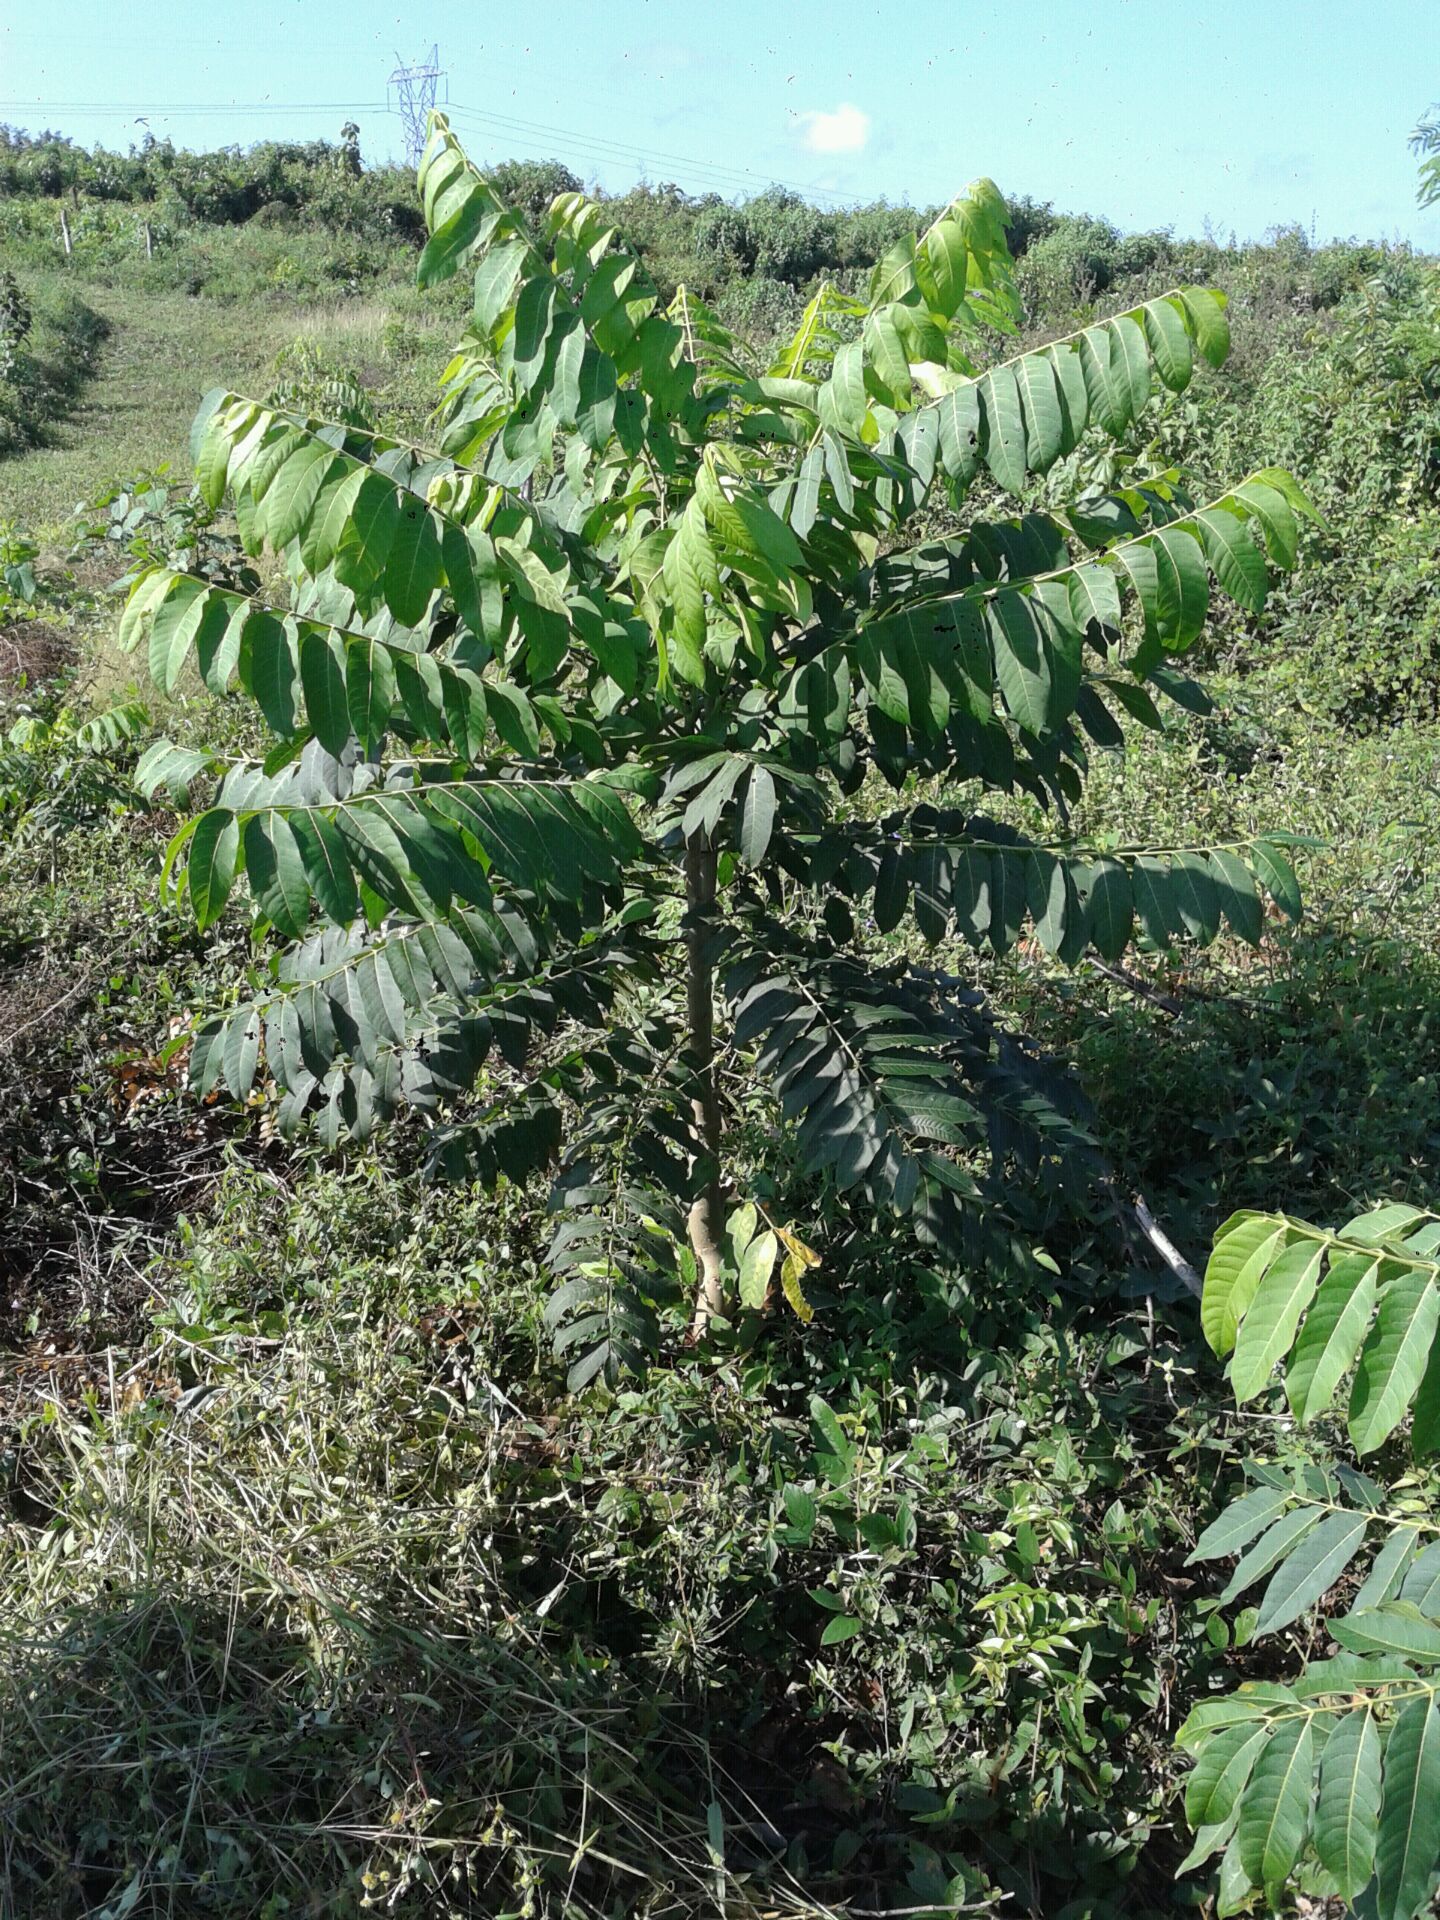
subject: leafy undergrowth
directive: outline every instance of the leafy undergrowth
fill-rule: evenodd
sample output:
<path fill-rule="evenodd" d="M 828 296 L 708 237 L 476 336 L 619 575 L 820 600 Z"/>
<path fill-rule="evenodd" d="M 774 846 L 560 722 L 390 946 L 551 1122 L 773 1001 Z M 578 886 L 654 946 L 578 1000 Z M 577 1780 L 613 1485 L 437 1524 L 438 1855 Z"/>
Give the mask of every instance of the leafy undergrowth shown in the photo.
<path fill-rule="evenodd" d="M 1220 1653 L 1193 1607 L 1182 1563 L 1230 1456 L 1229 1422 L 1197 1406 L 1196 1349 L 1142 1314 L 1075 1319 L 1017 1299 L 979 1299 L 922 1267 L 879 1275 L 856 1246 L 844 1287 L 815 1291 L 809 1332 L 776 1325 L 757 1349 L 582 1401 L 558 1399 L 544 1346 L 532 1207 L 434 1192 L 373 1161 L 342 1170 L 232 1166 L 208 1215 L 152 1273 L 154 1331 L 76 1399 L 45 1398 L 16 1428 L 28 1522 L 13 1529 L 5 1576 L 0 1732 L 10 1787 L 1 1830 L 10 1880 L 27 1911 L 155 1911 L 338 1912 L 408 1893 L 420 1912 L 696 1912 L 732 1896 L 743 1910 L 941 1909 L 1003 1889 L 1035 1913 L 1106 1913 L 1139 1858 L 1130 1912 L 1170 1910 L 1172 1731 Z"/>

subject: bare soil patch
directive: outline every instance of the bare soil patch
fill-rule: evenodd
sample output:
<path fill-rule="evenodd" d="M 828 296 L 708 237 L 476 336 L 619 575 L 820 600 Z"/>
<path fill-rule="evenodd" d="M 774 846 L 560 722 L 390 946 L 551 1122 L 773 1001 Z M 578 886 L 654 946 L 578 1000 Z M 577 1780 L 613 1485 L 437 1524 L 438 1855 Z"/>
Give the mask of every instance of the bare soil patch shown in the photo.
<path fill-rule="evenodd" d="M 23 683 L 31 686 L 57 677 L 75 659 L 75 648 L 71 635 L 39 619 L 0 623 L 0 690 L 9 690 Z"/>

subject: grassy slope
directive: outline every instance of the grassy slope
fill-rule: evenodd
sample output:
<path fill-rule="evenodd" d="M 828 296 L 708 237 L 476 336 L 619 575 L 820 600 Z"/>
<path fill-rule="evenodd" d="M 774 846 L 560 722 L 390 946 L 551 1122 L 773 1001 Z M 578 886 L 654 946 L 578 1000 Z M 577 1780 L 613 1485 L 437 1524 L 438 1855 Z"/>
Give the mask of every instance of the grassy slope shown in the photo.
<path fill-rule="evenodd" d="M 52 426 L 46 445 L 0 463 L 0 517 L 14 517 L 45 539 L 58 536 L 74 508 L 116 477 L 170 463 L 177 472 L 184 472 L 186 432 L 199 395 L 218 381 L 259 377 L 296 322 L 282 310 L 220 305 L 178 294 L 150 295 L 115 288 L 89 288 L 83 295 L 112 326 L 96 375 L 70 417 Z"/>
<path fill-rule="evenodd" d="M 382 381 L 407 371 L 410 359 L 424 355 L 430 379 L 443 351 L 444 321 L 406 321 L 406 337 L 398 351 L 386 343 L 386 323 L 410 305 L 403 284 L 359 300 L 298 304 L 259 297 L 248 301 L 220 301 L 173 292 L 81 285 L 77 290 L 111 325 L 95 376 L 69 417 L 53 424 L 42 447 L 0 461 L 0 519 L 12 518 L 46 541 L 63 541 L 65 524 L 77 505 L 117 479 L 168 464 L 179 478 L 188 475 L 187 432 L 204 391 L 221 382 L 247 392 L 269 386 L 275 357 L 288 343 L 305 337 L 328 354 Z M 418 402 L 422 380 L 416 376 L 409 397 Z"/>

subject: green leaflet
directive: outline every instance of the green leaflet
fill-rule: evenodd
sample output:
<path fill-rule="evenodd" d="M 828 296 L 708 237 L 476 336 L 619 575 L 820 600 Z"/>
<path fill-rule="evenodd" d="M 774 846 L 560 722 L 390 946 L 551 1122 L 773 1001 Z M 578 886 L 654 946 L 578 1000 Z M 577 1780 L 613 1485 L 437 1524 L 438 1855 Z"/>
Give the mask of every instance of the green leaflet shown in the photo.
<path fill-rule="evenodd" d="M 860 341 L 854 340 L 836 350 L 830 378 L 820 391 L 819 410 L 822 421 L 852 435 L 860 435 L 867 413 L 863 374 L 863 347 Z"/>
<path fill-rule="evenodd" d="M 1352 1901 L 1369 1881 L 1374 1863 L 1378 1819 L 1381 1806 L 1381 1743 L 1371 1706 L 1362 1704 L 1344 1716 L 1330 1734 L 1321 1759 L 1318 1797 L 1313 1821 L 1316 1853 L 1346 1899 Z"/>
<path fill-rule="evenodd" d="M 1175 1871 L 1178 1877 L 1190 1872 L 1210 1859 L 1214 1853 L 1231 1845 L 1238 1820 L 1238 1812 L 1233 1812 L 1225 1821 L 1200 1826 L 1196 1831 L 1194 1842 L 1190 1851 Z"/>
<path fill-rule="evenodd" d="M 1207 557 L 1225 591 L 1241 606 L 1252 612 L 1263 611 L 1268 589 L 1268 573 L 1265 556 L 1243 516 L 1222 506 L 1199 509 L 1194 517 Z"/>
<path fill-rule="evenodd" d="M 1314 1765 L 1314 1740 L 1309 1718 L 1280 1723 L 1258 1760 L 1243 1806 L 1236 1837 L 1240 1862 L 1252 1885 L 1271 1890 L 1281 1885 L 1297 1861 L 1308 1827 Z"/>
<path fill-rule="evenodd" d="M 1142 856 L 1131 866 L 1131 887 L 1137 917 L 1146 936 L 1155 946 L 1163 948 L 1182 930 L 1177 901 L 1172 892 L 1167 862 L 1154 857 Z"/>
<path fill-rule="evenodd" d="M 216 920 L 223 908 L 236 876 L 239 851 L 239 831 L 234 814 L 229 809 L 215 808 L 201 816 L 189 840 L 186 876 L 189 896 L 199 927 L 203 930 Z"/>
<path fill-rule="evenodd" d="M 1278 1567 L 1319 1524 L 1319 1515 L 1312 1507 L 1302 1504 L 1294 1507 L 1277 1519 L 1241 1557 L 1221 1596 L 1222 1601 L 1229 1602 Z"/>
<path fill-rule="evenodd" d="M 221 505 L 226 491 L 231 444 L 230 436 L 222 429 L 218 409 L 206 416 L 203 402 L 201 412 L 197 417 L 196 429 L 204 419 L 204 430 L 199 432 L 194 454 L 196 481 L 205 502 L 213 510 Z"/>
<path fill-rule="evenodd" d="M 1357 1614 L 1379 1607 L 1395 1596 L 1415 1556 L 1419 1535 L 1415 1528 L 1402 1526 L 1393 1531 L 1375 1558 L 1370 1571 L 1354 1598 L 1352 1612 Z"/>
<path fill-rule="evenodd" d="M 244 1009 L 226 1024 L 223 1048 L 223 1065 L 227 1085 L 237 1099 L 244 1099 L 250 1094 L 258 1062 L 260 1024 L 257 1016 L 248 1009 Z"/>
<path fill-rule="evenodd" d="M 1238 1337 L 1230 1366 L 1231 1382 L 1237 1401 L 1242 1404 L 1258 1395 L 1269 1383 L 1275 1367 L 1290 1350 L 1301 1317 L 1314 1297 L 1324 1253 L 1323 1244 L 1305 1241 L 1282 1250 L 1265 1273 L 1239 1325 Z"/>
<path fill-rule="evenodd" d="M 475 243 L 491 213 L 489 197 L 483 191 L 473 190 L 466 193 L 451 213 L 432 231 L 422 252 L 417 271 L 417 282 L 421 289 L 427 289 L 452 276 L 471 247 Z"/>
<path fill-rule="evenodd" d="M 134 779 L 137 790 L 150 800 L 163 787 L 173 799 L 182 804 L 186 803 L 191 782 L 201 773 L 210 771 L 214 763 L 211 755 L 204 750 L 179 747 L 165 737 L 152 743 L 141 755 L 135 767 Z"/>
<path fill-rule="evenodd" d="M 904 406 L 910 398 L 912 385 L 907 354 L 893 314 L 884 306 L 869 315 L 865 329 L 865 343 L 869 351 L 870 362 L 892 404 Z"/>
<path fill-rule="evenodd" d="M 1348 1432 L 1358 1452 L 1364 1454 L 1380 1446 L 1401 1421 L 1425 1374 L 1440 1317 L 1440 1290 L 1427 1273 L 1404 1272 L 1391 1281 L 1382 1292 L 1375 1323 L 1362 1346 L 1347 1417 Z"/>
<path fill-rule="evenodd" d="M 1187 1821 L 1195 1828 L 1227 1822 L 1250 1777 L 1255 1764 L 1271 1735 L 1268 1725 L 1244 1721 L 1220 1731 L 1202 1751 L 1187 1782 L 1185 1808 Z"/>
<path fill-rule="evenodd" d="M 533 705 L 522 689 L 505 681 L 492 678 L 486 680 L 486 704 L 492 724 L 503 742 L 518 756 L 531 758 L 538 756 L 540 747 L 538 723 Z"/>
<path fill-rule="evenodd" d="M 1103 325 L 1089 328 L 1079 337 L 1079 355 L 1088 398 L 1090 415 L 1107 433 L 1117 437 L 1124 433 L 1132 417 L 1132 394 L 1126 366 L 1115 364 L 1116 343 L 1111 330 Z"/>
<path fill-rule="evenodd" d="M 1272 841 L 1262 839 L 1254 844 L 1251 854 L 1256 873 L 1276 903 L 1291 921 L 1298 923 L 1302 912 L 1299 888 L 1293 869 Z"/>
<path fill-rule="evenodd" d="M 1189 648 L 1202 632 L 1209 606 L 1209 589 L 1204 552 L 1194 536 L 1182 526 L 1157 529 L 1149 544 L 1155 558 L 1156 625 L 1167 644 L 1179 652 Z"/>
<path fill-rule="evenodd" d="M 1080 566 L 1071 573 L 1067 584 L 1073 617 L 1082 630 L 1094 625 L 1106 632 L 1119 631 L 1122 615 L 1119 587 L 1114 573 L 1107 565 L 1092 564 Z"/>
<path fill-rule="evenodd" d="M 1256 1636 L 1278 1631 L 1298 1619 L 1330 1589 L 1346 1570 L 1365 1536 L 1367 1517 L 1335 1512 L 1319 1522 L 1285 1558 L 1272 1577 L 1262 1599 L 1254 1630 Z"/>
<path fill-rule="evenodd" d="M 1407 1232 L 1425 1217 L 1417 1208 L 1401 1204 L 1390 1204 L 1371 1209 L 1344 1224 L 1340 1231 L 1345 1240 L 1373 1246 L 1386 1241 L 1402 1240 Z"/>
<path fill-rule="evenodd" d="M 319 440 L 307 440 L 289 458 L 276 475 L 265 496 L 259 514 L 259 524 L 270 545 L 277 550 L 286 546 L 306 528 L 324 486 L 333 473 L 342 465 L 332 448 Z"/>
<path fill-rule="evenodd" d="M 747 777 L 740 813 L 737 842 L 742 858 L 751 866 L 758 867 L 763 861 L 768 848 L 776 814 L 776 791 L 774 777 L 765 766 L 753 766 Z"/>
<path fill-rule="evenodd" d="M 1225 297 L 1210 291 L 1192 288 L 1183 290 L 1178 296 L 1189 318 L 1196 343 L 1211 366 L 1219 368 L 1228 356 L 1230 340 L 1229 326 L 1224 311 Z"/>
<path fill-rule="evenodd" d="M 1228 1918 L 1242 1910 L 1250 1894 L 1251 1883 L 1241 1860 L 1239 1836 L 1236 1831 L 1230 1839 L 1220 1864 L 1217 1897 L 1217 1914 Z"/>
<path fill-rule="evenodd" d="M 295 733 L 300 691 L 298 649 L 286 624 L 268 611 L 256 611 L 246 619 L 241 636 L 242 670 L 248 673 L 248 685 L 267 723 L 282 739 Z"/>
<path fill-rule="evenodd" d="M 1332 1256 L 1328 1271 L 1308 1313 L 1285 1375 L 1285 1389 L 1293 1412 L 1303 1425 L 1329 1406 L 1337 1386 L 1355 1360 L 1374 1307 L 1377 1293 L 1378 1261 L 1362 1255 Z"/>
<path fill-rule="evenodd" d="M 303 931 L 309 917 L 310 891 L 302 850 L 286 818 L 277 812 L 252 815 L 244 824 L 245 867 L 251 892 L 261 913 L 283 932 L 295 937 Z"/>
<path fill-rule="evenodd" d="M 1173 391 L 1183 390 L 1190 382 L 1193 364 L 1190 339 L 1182 303 L 1173 294 L 1147 303 L 1141 312 L 1145 333 L 1153 353 L 1156 369 L 1165 385 Z"/>
<path fill-rule="evenodd" d="M 1006 589 L 995 596 L 988 610 L 996 682 L 1009 713 L 1026 732 L 1039 736 L 1052 728 L 1072 710 L 1079 683 L 1078 663 L 1053 638 L 1052 618 L 1042 603 L 1032 595 Z"/>
<path fill-rule="evenodd" d="M 402 655 L 395 661 L 397 680 L 405 689 L 408 711 L 421 718 L 422 730 L 433 728 L 434 737 L 441 738 L 446 731 L 456 751 L 473 760 L 484 752 L 489 712 L 482 679 L 471 672 L 441 667 L 428 656 L 419 656 L 412 666 Z M 432 719 L 437 707 L 444 718 L 437 723 Z"/>
<path fill-rule="evenodd" d="M 333 566 L 337 578 L 358 595 L 369 595 L 383 575 L 401 515 L 400 499 L 395 485 L 374 472 L 366 472 L 356 492 L 344 528 L 334 549 Z"/>
<path fill-rule="evenodd" d="M 1016 367 L 1016 379 L 1024 420 L 1026 463 L 1031 471 L 1042 474 L 1051 466 L 1061 451 L 1066 439 L 1061 397 L 1054 365 L 1041 354 L 1030 354 L 1020 360 Z"/>
<path fill-rule="evenodd" d="M 1118 959 L 1130 942 L 1133 924 L 1133 901 L 1128 871 L 1120 861 L 1107 859 L 1097 862 L 1090 876 L 1087 904 L 1090 923 L 1090 936 L 1098 952 L 1109 961 Z"/>
<path fill-rule="evenodd" d="M 434 518 L 421 500 L 407 494 L 398 513 L 384 565 L 384 594 L 386 606 L 402 626 L 412 628 L 420 626 L 432 595 L 442 582 L 441 545 Z"/>
<path fill-rule="evenodd" d="M 959 223 L 943 217 L 931 227 L 923 242 L 923 250 L 930 275 L 936 309 L 946 319 L 952 318 L 961 305 L 967 288 L 968 252 Z"/>
<path fill-rule="evenodd" d="M 1187 1560 L 1187 1565 L 1240 1552 L 1283 1511 L 1290 1497 L 1286 1490 L 1262 1486 L 1234 1501 L 1203 1533 Z"/>
<path fill-rule="evenodd" d="M 1419 1461 L 1440 1451 L 1440 1340 L 1432 1345 L 1429 1359 L 1414 1401 L 1411 1439 L 1414 1456 Z"/>
<path fill-rule="evenodd" d="M 1254 878 L 1246 864 L 1234 852 L 1222 849 L 1209 852 L 1208 858 L 1223 916 L 1233 931 L 1251 946 L 1259 947 L 1263 932 L 1263 911 Z"/>
<path fill-rule="evenodd" d="M 775 1233 L 767 1229 L 749 1242 L 740 1263 L 738 1289 L 742 1305 L 756 1311 L 763 1307 L 779 1249 L 779 1243 Z"/>
<path fill-rule="evenodd" d="M 1124 390 L 1126 411 L 1130 419 L 1136 419 L 1149 401 L 1151 386 L 1149 353 L 1143 330 L 1132 316 L 1121 314 L 1108 322 L 1108 331 L 1111 343 L 1111 368 L 1117 384 Z"/>
<path fill-rule="evenodd" d="M 1202 1329 L 1213 1350 L 1223 1357 L 1234 1347 L 1238 1325 L 1270 1261 L 1289 1240 L 1289 1228 L 1265 1215 L 1236 1215 L 1221 1228 L 1207 1266 L 1202 1295 Z"/>
<path fill-rule="evenodd" d="M 1127 577 L 1141 609 L 1147 646 L 1152 654 L 1162 646 L 1165 636 L 1161 621 L 1159 563 L 1154 545 L 1148 537 L 1123 543 L 1112 550 L 1112 563 L 1117 562 Z"/>
<path fill-rule="evenodd" d="M 1083 362 L 1077 341 L 1058 343 L 1044 350 L 1044 355 L 1055 372 L 1065 425 L 1063 447 L 1067 450 L 1076 444 L 1087 426 L 1090 416 L 1090 403 Z"/>
<path fill-rule="evenodd" d="M 1415 1679 L 1414 1668 L 1398 1656 L 1378 1654 L 1354 1654 L 1342 1652 L 1328 1658 L 1308 1661 L 1291 1689 L 1300 1701 L 1333 1702 L 1362 1688 L 1379 1688 L 1411 1683 Z"/>
<path fill-rule="evenodd" d="M 357 912 L 358 898 L 354 875 L 341 836 L 331 820 L 320 811 L 305 814 L 297 813 L 289 817 L 288 823 L 296 840 L 310 888 L 326 917 L 337 926 L 349 925 Z"/>
<path fill-rule="evenodd" d="M 1425 1904 L 1430 1880 L 1440 1854 L 1440 1716 L 1431 1697 L 1415 1699 L 1402 1708 L 1391 1729 L 1385 1748 L 1383 1801 L 1376 1847 L 1376 1910 L 1379 1920 L 1410 1920 Z"/>
<path fill-rule="evenodd" d="M 344 648 L 345 700 L 350 727 L 366 753 L 377 752 L 389 728 L 396 691 L 396 681 L 389 650 L 377 642 L 367 641 Z M 304 657 L 302 645 L 302 675 Z"/>
<path fill-rule="evenodd" d="M 166 694 L 174 691 L 211 600 L 204 583 L 184 576 L 170 576 L 150 620 L 149 667 L 152 678 Z"/>
<path fill-rule="evenodd" d="M 307 718 L 315 735 L 328 752 L 337 757 L 341 755 L 351 737 L 351 724 L 347 694 L 345 650 L 336 635 L 326 629 L 307 627 L 302 631 L 299 650 L 301 680 L 304 692 Z"/>
<path fill-rule="evenodd" d="M 1238 485 L 1233 491 L 1233 497 L 1244 503 L 1265 530 L 1267 547 L 1276 564 L 1288 569 L 1295 565 L 1298 551 L 1298 529 L 1294 510 L 1283 492 L 1259 479 L 1251 478 Z"/>
<path fill-rule="evenodd" d="M 1341 1645 L 1357 1653 L 1391 1653 L 1428 1665 L 1440 1663 L 1440 1624 L 1423 1618 L 1414 1608 L 1402 1603 L 1388 1603 L 1377 1608 L 1355 1612 L 1329 1623 L 1332 1635 Z"/>
<path fill-rule="evenodd" d="M 263 505 L 269 488 L 295 455 L 316 444 L 306 429 L 276 414 L 262 417 L 261 429 L 248 456 L 239 448 L 232 464 L 232 478 L 238 491 L 247 494 L 256 510 L 256 519 L 260 532 L 264 531 Z"/>
<path fill-rule="evenodd" d="M 1012 494 L 1023 490 L 1027 476 L 1025 427 L 1019 388 L 1014 370 L 1003 364 L 984 376 L 977 388 L 980 404 L 980 450 L 996 482 Z"/>
<path fill-rule="evenodd" d="M 146 620 L 169 590 L 175 576 L 170 570 L 156 566 L 141 572 L 130 589 L 116 632 L 116 646 L 123 652 L 129 652 L 136 646 L 144 630 Z"/>
<path fill-rule="evenodd" d="M 1170 885 L 1184 932 L 1202 946 L 1213 941 L 1219 929 L 1221 915 L 1220 898 L 1206 860 L 1202 855 L 1182 852 L 1172 857 L 1170 865 Z"/>
<path fill-rule="evenodd" d="M 1223 1697 L 1203 1699 L 1192 1708 L 1177 1736 L 1177 1744 L 1184 1750 L 1197 1755 L 1217 1730 L 1247 1721 L 1253 1723 L 1269 1719 L 1272 1708 L 1294 1707 L 1298 1697 L 1292 1689 L 1272 1682 L 1245 1682 L 1232 1693 Z"/>
<path fill-rule="evenodd" d="M 196 657 L 202 680 L 208 691 L 221 696 L 230 690 L 240 659 L 243 633 L 249 611 L 247 603 L 240 598 L 216 593 L 217 617 L 213 620 L 203 618 L 196 635 Z"/>

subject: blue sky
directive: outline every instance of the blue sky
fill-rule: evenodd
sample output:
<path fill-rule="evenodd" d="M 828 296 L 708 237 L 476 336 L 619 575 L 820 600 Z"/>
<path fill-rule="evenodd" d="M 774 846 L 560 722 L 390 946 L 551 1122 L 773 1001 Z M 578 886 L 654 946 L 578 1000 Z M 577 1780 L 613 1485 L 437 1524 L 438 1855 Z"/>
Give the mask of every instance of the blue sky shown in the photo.
<path fill-rule="evenodd" d="M 1417 214 L 1407 133 L 1440 91 L 1440 4 L 1435 0 L 1254 0 L 1222 8 L 1196 0 L 910 0 L 903 7 L 803 0 L 731 0 L 704 5 L 644 0 L 552 0 L 521 6 L 451 0 L 397 10 L 393 0 L 103 0 L 0 0 L 0 120 L 122 146 L 141 135 L 136 114 L 183 145 L 334 135 L 353 113 L 368 155 L 400 152 L 398 124 L 382 105 L 396 49 L 412 59 L 438 40 L 457 123 L 478 159 L 554 155 L 610 189 L 645 178 L 734 195 L 780 180 L 825 201 L 943 199 L 978 173 L 991 174 L 1004 190 L 1107 216 L 1128 230 L 1163 225 L 1251 237 L 1293 221 L 1317 236 L 1401 237 L 1440 250 L 1440 211 Z"/>

